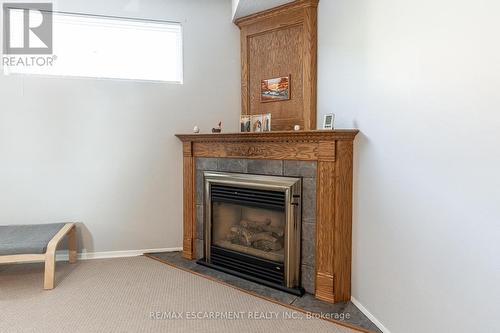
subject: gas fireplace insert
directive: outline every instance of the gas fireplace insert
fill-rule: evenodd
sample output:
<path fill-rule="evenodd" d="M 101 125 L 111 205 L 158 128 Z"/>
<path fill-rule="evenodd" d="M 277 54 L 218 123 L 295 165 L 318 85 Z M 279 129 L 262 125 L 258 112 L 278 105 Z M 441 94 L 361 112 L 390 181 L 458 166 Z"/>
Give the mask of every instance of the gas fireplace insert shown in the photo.
<path fill-rule="evenodd" d="M 304 292 L 300 285 L 301 205 L 301 178 L 214 172 L 204 172 L 204 257 L 198 263 L 259 283 L 286 291 L 301 296 Z"/>

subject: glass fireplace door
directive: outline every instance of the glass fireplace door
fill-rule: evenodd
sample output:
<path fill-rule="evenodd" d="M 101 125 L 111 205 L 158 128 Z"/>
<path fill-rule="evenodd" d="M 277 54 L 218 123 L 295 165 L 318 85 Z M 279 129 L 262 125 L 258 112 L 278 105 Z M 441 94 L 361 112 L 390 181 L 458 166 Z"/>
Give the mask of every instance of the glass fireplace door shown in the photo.
<path fill-rule="evenodd" d="M 263 284 L 299 295 L 304 291 L 300 286 L 301 194 L 301 179 L 290 177 L 214 172 L 204 172 L 204 236 L 204 256 L 198 263 Z"/>
<path fill-rule="evenodd" d="M 212 201 L 212 244 L 215 246 L 264 259 L 282 263 L 284 262 L 284 240 L 286 220 L 285 212 L 284 208 L 260 208 L 253 205 L 246 205 L 243 203 L 236 203 L 219 201 L 217 199 Z"/>

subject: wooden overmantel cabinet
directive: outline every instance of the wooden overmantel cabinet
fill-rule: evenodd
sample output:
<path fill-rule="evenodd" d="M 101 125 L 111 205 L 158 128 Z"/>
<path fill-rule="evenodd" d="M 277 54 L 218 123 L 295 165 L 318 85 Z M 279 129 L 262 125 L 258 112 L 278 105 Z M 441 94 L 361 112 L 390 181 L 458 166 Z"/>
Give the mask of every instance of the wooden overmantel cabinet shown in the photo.
<path fill-rule="evenodd" d="M 183 143 L 183 257 L 194 260 L 196 251 L 194 239 L 196 234 L 196 188 L 196 157 L 217 158 L 228 158 L 317 161 L 316 226 L 316 284 L 315 297 L 329 302 L 346 301 L 351 299 L 351 255 L 352 233 L 352 190 L 353 168 L 353 143 L 358 130 L 343 130 L 325 131 L 318 130 L 314 131 L 296 131 L 256 133 L 188 134 L 176 135 Z"/>

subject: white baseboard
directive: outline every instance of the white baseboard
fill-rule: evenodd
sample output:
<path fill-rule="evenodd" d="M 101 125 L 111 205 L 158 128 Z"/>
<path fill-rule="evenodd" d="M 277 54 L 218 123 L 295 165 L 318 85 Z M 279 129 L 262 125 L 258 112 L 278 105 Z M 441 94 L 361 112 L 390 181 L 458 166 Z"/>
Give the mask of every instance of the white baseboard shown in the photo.
<path fill-rule="evenodd" d="M 133 250 L 117 251 L 95 252 L 82 252 L 77 255 L 78 260 L 84 260 L 99 259 L 112 258 L 133 257 L 142 255 L 146 253 L 167 252 L 171 252 L 182 251 L 182 247 L 177 248 L 167 248 L 149 249 Z M 61 253 L 57 253 L 56 258 L 57 261 L 64 261 L 68 260 L 68 253 L 64 249 Z"/>
<path fill-rule="evenodd" d="M 355 298 L 351 295 L 351 302 L 367 317 L 384 333 L 390 333 L 390 331 L 373 315 Z"/>

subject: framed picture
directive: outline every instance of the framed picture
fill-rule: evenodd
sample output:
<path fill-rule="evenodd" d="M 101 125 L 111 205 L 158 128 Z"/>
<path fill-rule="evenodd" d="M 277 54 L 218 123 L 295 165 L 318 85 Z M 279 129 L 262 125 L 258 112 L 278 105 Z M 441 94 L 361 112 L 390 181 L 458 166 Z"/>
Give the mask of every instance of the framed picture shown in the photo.
<path fill-rule="evenodd" d="M 246 115 L 241 115 L 240 118 L 240 132 L 251 132 L 251 120 L 250 116 Z"/>
<path fill-rule="evenodd" d="M 290 75 L 288 76 L 261 80 L 261 103 L 272 102 L 288 100 L 290 99 Z"/>
<path fill-rule="evenodd" d="M 324 116 L 323 129 L 327 129 L 332 130 L 334 129 L 334 121 L 335 115 L 332 113 L 328 114 L 327 114 Z"/>
<path fill-rule="evenodd" d="M 263 116 L 261 115 L 252 115 L 251 118 L 251 122 L 252 132 L 262 132 L 263 126 Z"/>
<path fill-rule="evenodd" d="M 271 130 L 271 113 L 266 113 L 268 114 L 263 115 L 263 131 L 266 132 L 270 132 Z"/>

